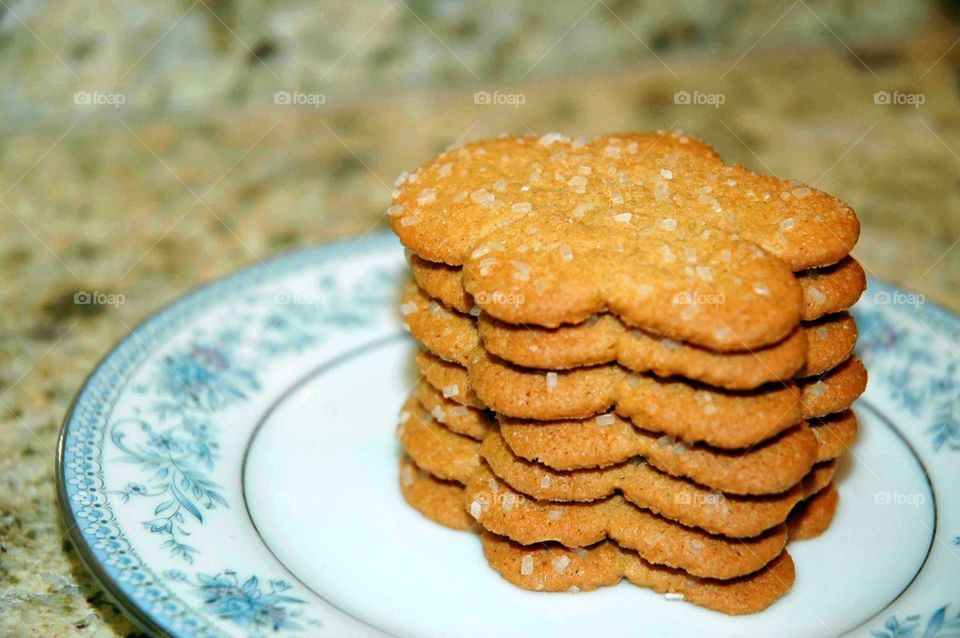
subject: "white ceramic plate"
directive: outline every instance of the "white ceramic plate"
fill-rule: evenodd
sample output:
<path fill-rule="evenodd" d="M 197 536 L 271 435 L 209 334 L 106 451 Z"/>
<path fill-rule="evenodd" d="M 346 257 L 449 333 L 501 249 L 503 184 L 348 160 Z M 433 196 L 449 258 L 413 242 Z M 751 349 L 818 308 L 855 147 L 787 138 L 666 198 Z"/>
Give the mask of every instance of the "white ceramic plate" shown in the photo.
<path fill-rule="evenodd" d="M 585 594 L 537 594 L 511 587 L 485 564 L 477 537 L 445 529 L 421 517 L 401 499 L 397 478 L 396 414 L 413 380 L 408 358 L 412 350 L 395 312 L 396 289 L 405 271 L 402 249 L 385 233 L 284 256 L 203 287 L 150 318 L 116 346 L 90 376 L 66 418 L 58 452 L 58 487 L 64 521 L 86 564 L 123 609 L 149 631 L 177 636 L 352 636 L 356 635 L 453 636 L 712 635 L 819 636 L 844 634 L 926 638 L 960 635 L 960 370 L 960 318 L 875 280 L 857 308 L 861 355 L 870 370 L 869 388 L 858 404 L 861 435 L 837 474 L 842 504 L 830 529 L 820 538 L 790 545 L 799 572 L 792 592 L 760 615 L 729 618 L 625 584 Z"/>

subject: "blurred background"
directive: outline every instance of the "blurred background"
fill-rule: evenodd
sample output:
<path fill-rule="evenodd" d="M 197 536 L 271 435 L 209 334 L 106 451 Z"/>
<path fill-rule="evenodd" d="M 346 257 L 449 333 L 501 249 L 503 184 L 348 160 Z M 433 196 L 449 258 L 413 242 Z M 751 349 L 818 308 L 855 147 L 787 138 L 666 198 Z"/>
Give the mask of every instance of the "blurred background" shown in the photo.
<path fill-rule="evenodd" d="M 674 1 L 570 0 L 543 2 L 392 0 L 335 1 L 193 0 L 150 2 L 0 0 L 0 405 L 0 635 L 125 636 L 134 632 L 91 583 L 74 557 L 55 513 L 52 458 L 57 428 L 73 394 L 96 361 L 138 321 L 198 284 L 289 249 L 382 230 L 395 176 L 424 162 L 448 144 L 510 133 L 587 135 L 625 130 L 682 129 L 713 144 L 728 161 L 739 161 L 754 170 L 807 182 L 849 202 L 861 216 L 863 233 L 855 254 L 870 274 L 896 283 L 960 311 L 960 7 L 957 2 L 873 0 Z"/>

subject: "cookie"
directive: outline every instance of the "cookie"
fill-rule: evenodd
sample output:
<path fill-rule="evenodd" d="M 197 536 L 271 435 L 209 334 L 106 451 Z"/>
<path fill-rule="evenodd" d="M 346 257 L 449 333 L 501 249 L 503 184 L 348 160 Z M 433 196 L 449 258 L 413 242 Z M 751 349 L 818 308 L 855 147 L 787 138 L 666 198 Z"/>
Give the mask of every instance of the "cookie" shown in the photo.
<path fill-rule="evenodd" d="M 615 362 L 630 370 L 638 372 L 652 372 L 662 377 L 679 376 L 732 390 L 752 389 L 769 382 L 791 378 L 801 367 L 806 355 L 806 340 L 801 330 L 797 329 L 780 342 L 754 351 L 718 353 L 692 345 L 659 338 L 639 330 L 627 330 L 613 315 L 602 315 L 581 324 L 553 329 L 519 328 L 481 315 L 477 323 L 479 335 L 485 349 L 495 356 L 524 367 L 559 370 Z"/>
<path fill-rule="evenodd" d="M 865 391 L 867 380 L 867 371 L 859 358 L 853 355 L 843 363 L 824 374 L 803 379 L 798 382 L 801 392 L 802 415 L 805 420 L 820 417 L 845 410 Z"/>
<path fill-rule="evenodd" d="M 868 285 L 862 265 L 849 255 L 835 265 L 796 273 L 803 296 L 802 320 L 810 322 L 852 308 Z M 410 269 L 417 284 L 427 295 L 449 308 L 464 314 L 478 314 L 479 308 L 463 287 L 460 268 L 431 262 L 411 253 Z M 560 368 L 603 363 L 598 359 L 605 344 L 610 349 L 610 334 L 601 329 L 610 325 L 591 330 L 592 350 L 579 346 L 583 351 L 564 356 L 564 348 L 557 348 L 552 357 L 549 353 L 539 354 L 534 350 L 528 355 L 520 348 L 525 361 L 506 356 L 506 342 L 498 351 L 495 344 L 488 344 L 489 351 L 514 363 L 535 368 Z M 515 326 L 483 316 L 481 321 L 485 320 L 506 330 L 512 327 L 514 332 L 524 329 L 537 333 L 538 326 Z M 594 322 L 599 319 L 612 323 L 623 324 L 614 315 L 600 314 L 588 319 Z M 567 363 L 566 358 L 578 356 L 584 361 L 578 363 Z M 490 332 L 490 339 L 508 336 Z M 560 328 L 572 328 L 581 324 L 571 324 Z M 530 345 L 518 342 L 513 337 L 516 345 Z"/>
<path fill-rule="evenodd" d="M 818 446 L 816 462 L 822 462 L 837 458 L 853 444 L 857 434 L 858 425 L 856 416 L 853 410 L 845 410 L 824 417 L 812 419 L 808 422 L 814 435 L 817 440 Z"/>
<path fill-rule="evenodd" d="M 543 371 L 521 368 L 494 358 L 480 348 L 473 352 L 467 367 L 470 386 L 480 399 L 499 415 L 546 420 L 569 418 L 585 418 L 608 410 L 617 400 L 619 386 L 627 377 L 623 369 L 613 364 L 561 371 Z"/>
<path fill-rule="evenodd" d="M 410 397 L 400 413 L 397 434 L 400 442 L 404 450 L 418 466 L 440 479 L 465 483 L 480 465 L 479 458 L 480 443 L 468 437 L 456 434 L 437 422 L 419 403 L 416 399 Z"/>
<path fill-rule="evenodd" d="M 673 476 L 690 479 L 704 486 L 732 494 L 767 494 L 786 491 L 807 474 L 813 464 L 836 458 L 852 443 L 856 433 L 856 418 L 850 410 L 814 422 L 813 429 L 804 423 L 767 442 L 745 451 L 729 452 L 700 445 L 688 446 L 673 438 L 642 431 L 618 417 L 562 422 L 528 422 L 501 418 L 499 435 L 485 413 L 467 408 L 476 414 L 494 441 L 492 449 L 509 448 L 509 454 L 559 472 L 591 468 L 594 476 L 602 476 L 604 468 L 641 456 L 654 467 Z M 400 438 L 412 455 L 441 476 L 459 480 L 478 463 L 481 448 L 449 426 L 443 427 L 436 411 L 428 412 L 416 404 L 418 400 L 411 400 L 401 413 Z M 437 393 L 428 383 L 414 390 L 418 398 L 425 390 L 436 397 Z M 615 467 L 613 475 L 623 472 L 622 467 Z"/>
<path fill-rule="evenodd" d="M 807 270 L 797 276 L 803 293 L 802 319 L 813 320 L 825 315 L 845 310 L 853 306 L 866 288 L 866 276 L 862 267 L 851 255 L 832 266 Z"/>
<path fill-rule="evenodd" d="M 703 442 L 722 448 L 744 448 L 774 436 L 801 421 L 800 391 L 792 382 L 771 384 L 755 391 L 731 392 L 674 379 L 662 379 L 651 375 L 629 374 L 614 364 L 554 372 L 533 371 L 508 364 L 477 350 L 467 367 L 470 386 L 482 402 L 501 415 L 524 419 L 547 420 L 586 418 L 609 411 L 611 407 L 643 429 L 675 436 L 688 443 Z"/>
<path fill-rule="evenodd" d="M 629 462 L 599 471 L 584 470 L 560 472 L 515 456 L 497 435 L 492 435 L 481 445 L 481 455 L 492 473 L 519 492 L 533 499 L 554 502 L 557 507 L 570 503 L 594 501 L 608 497 L 619 491 L 631 503 L 688 526 L 701 528 L 712 533 L 732 537 L 753 537 L 783 522 L 791 510 L 805 495 L 805 486 L 799 483 L 782 493 L 759 496 L 744 496 L 728 494 L 661 472 L 642 460 Z M 808 482 L 809 472 L 802 482 Z"/>
<path fill-rule="evenodd" d="M 586 322 L 561 326 L 553 329 L 533 326 L 518 326 L 499 321 L 482 312 L 475 322 L 480 341 L 488 352 L 511 363 L 529 368 L 558 370 L 590 366 L 617 361 L 620 349 L 620 343 L 627 331 L 623 325 L 614 315 L 604 314 L 591 316 Z"/>
<path fill-rule="evenodd" d="M 412 282 L 408 282 L 403 285 L 399 309 L 406 328 L 416 340 L 432 352 L 445 360 L 465 365 L 480 344 L 479 337 L 474 321 L 467 315 L 463 315 L 447 309 L 438 302 L 428 297 Z"/>
<path fill-rule="evenodd" d="M 591 591 L 600 587 L 614 585 L 624 578 L 634 584 L 666 595 L 671 600 L 684 600 L 696 605 L 727 614 L 746 614 L 758 612 L 768 607 L 789 591 L 795 580 L 795 566 L 786 550 L 761 570 L 737 579 L 723 580 L 694 578 L 681 570 L 654 565 L 644 560 L 635 552 L 621 548 L 613 542 L 605 541 L 586 549 L 570 549 L 555 543 L 545 543 L 530 548 L 485 531 L 481 537 L 484 555 L 492 568 L 513 585 L 532 591 L 569 592 Z"/>
<path fill-rule="evenodd" d="M 475 305 L 471 296 L 463 289 L 460 267 L 425 260 L 414 253 L 408 253 L 408 260 L 413 277 L 417 285 L 431 297 L 441 302 L 446 306 L 467 315 L 473 309 Z"/>
<path fill-rule="evenodd" d="M 801 287 L 802 299 L 801 318 L 806 321 L 815 320 L 825 315 L 845 310 L 853 306 L 866 288 L 866 278 L 862 267 L 853 257 L 848 255 L 835 265 L 794 273 Z M 463 289 L 461 268 L 425 260 L 410 252 L 409 261 L 415 281 L 428 295 L 448 307 L 465 314 L 478 309 L 471 296 Z"/>
<path fill-rule="evenodd" d="M 839 494 L 833 485 L 830 485 L 797 505 L 788 518 L 787 523 L 790 541 L 813 539 L 826 531 L 832 521 L 839 503 Z"/>
<path fill-rule="evenodd" d="M 703 442 L 714 447 L 736 449 L 748 447 L 776 435 L 802 420 L 826 415 L 847 409 L 864 391 L 867 377 L 862 362 L 855 356 L 823 375 L 803 379 L 798 383 L 772 384 L 756 391 L 738 393 L 697 386 L 681 381 L 661 379 L 647 375 L 626 374 L 619 366 L 609 365 L 555 372 L 536 372 L 506 364 L 478 350 L 474 352 L 469 371 L 427 353 L 418 353 L 417 360 L 425 377 L 436 388 L 441 381 L 468 388 L 467 394 L 500 414 L 522 419 L 544 420 L 583 419 L 605 412 L 615 403 L 617 412 L 642 429 L 674 436 L 687 443 Z M 431 380 L 439 366 L 450 372 L 444 380 Z"/>
<path fill-rule="evenodd" d="M 797 371 L 797 376 L 804 377 L 821 374 L 830 370 L 846 360 L 852 355 L 858 335 L 857 326 L 851 315 L 847 311 L 825 316 L 812 322 L 805 322 L 802 327 L 807 343 L 805 364 Z"/>
<path fill-rule="evenodd" d="M 677 596 L 684 590 L 688 601 L 727 613 L 752 613 L 766 607 L 766 601 L 778 597 L 782 589 L 792 584 L 792 562 L 789 570 L 784 569 L 783 557 L 789 558 L 785 551 L 759 571 L 746 577 L 724 580 L 696 578 L 679 570 L 646 562 L 635 552 L 607 541 L 586 549 L 569 549 L 556 543 L 540 543 L 534 546 L 525 546 L 484 531 L 481 538 L 485 556 L 491 565 L 513 584 L 535 591 L 588 591 L 600 586 L 616 584 L 623 576 L 622 572 L 610 572 L 610 558 L 615 557 L 616 563 L 625 562 L 623 572 L 629 567 L 631 582 Z M 432 521 L 456 530 L 466 531 L 477 528 L 474 520 L 462 506 L 464 487 L 458 484 L 441 481 L 417 468 L 407 457 L 401 460 L 401 485 L 403 494 L 408 503 Z M 772 572 L 778 576 L 775 582 L 767 583 Z"/>
<path fill-rule="evenodd" d="M 630 422 L 615 415 L 608 418 L 573 421 L 535 422 L 502 418 L 500 428 L 502 439 L 514 454 L 529 461 L 538 462 L 559 472 L 592 468 L 599 472 L 605 467 L 624 462 L 636 456 L 642 456 L 654 467 L 673 476 L 688 478 L 702 485 L 733 494 L 761 494 L 782 492 L 797 483 L 819 458 L 818 439 L 806 424 L 797 425 L 778 436 L 748 450 L 731 452 L 700 445 L 686 445 L 675 438 L 644 431 L 634 427 Z M 829 443 L 840 442 L 834 436 Z"/>
<path fill-rule="evenodd" d="M 700 445 L 688 446 L 670 437 L 654 435 L 637 429 L 624 420 L 612 415 L 610 419 L 540 423 L 501 419 L 500 434 L 491 428 L 487 452 L 496 468 L 513 461 L 516 457 L 554 471 L 556 476 L 565 476 L 568 470 L 591 470 L 572 474 L 582 481 L 589 479 L 599 485 L 616 485 L 623 473 L 632 471 L 626 461 L 640 455 L 656 469 L 679 478 L 688 478 L 703 486 L 731 494 L 771 494 L 787 490 L 807 474 L 813 464 L 837 458 L 852 443 L 856 433 L 856 419 L 851 410 L 815 422 L 813 429 L 804 423 L 769 441 L 746 451 L 728 452 Z M 401 442 L 410 454 L 437 475 L 461 481 L 478 465 L 482 447 L 475 441 L 457 433 L 411 399 L 401 414 L 398 431 Z M 527 479 L 543 483 L 542 475 Z M 597 463 L 597 458 L 614 461 Z"/>
<path fill-rule="evenodd" d="M 834 476 L 838 462 L 835 459 L 816 463 L 801 483 L 804 493 L 803 500 L 817 493 L 829 485 Z"/>
<path fill-rule="evenodd" d="M 548 369 L 568 369 L 617 361 L 627 368 L 639 372 L 652 371 L 660 376 L 678 375 L 728 389 L 752 389 L 766 382 L 790 378 L 801 368 L 807 355 L 807 343 L 813 340 L 816 347 L 825 339 L 812 340 L 797 329 L 781 342 L 758 350 L 733 353 L 717 353 L 706 349 L 654 337 L 638 330 L 629 331 L 612 315 L 601 315 L 580 324 L 552 329 L 514 326 L 481 315 L 478 320 L 449 309 L 425 294 L 416 284 L 409 282 L 404 286 L 400 307 L 406 327 L 417 341 L 442 358 L 466 365 L 472 351 L 482 343 L 486 350 L 509 362 L 526 367 Z"/>
<path fill-rule="evenodd" d="M 596 502 L 567 504 L 559 508 L 552 503 L 534 500 L 514 490 L 487 471 L 481 470 L 467 483 L 464 495 L 465 507 L 484 529 L 526 545 L 554 541 L 568 547 L 587 547 L 608 538 L 615 540 L 619 545 L 634 550 L 648 562 L 679 568 L 695 576 L 727 579 L 751 573 L 761 568 L 781 553 L 787 543 L 787 530 L 785 524 L 750 539 L 733 539 L 709 534 L 701 530 L 685 527 L 632 505 L 618 495 Z"/>
<path fill-rule="evenodd" d="M 497 429 L 497 425 L 491 413 L 486 411 L 460 404 L 444 397 L 441 392 L 422 379 L 415 387 L 415 396 L 424 409 L 439 422 L 455 433 L 464 435 L 477 440 L 481 440 Z M 448 392 L 452 392 L 452 388 L 448 388 Z"/>
<path fill-rule="evenodd" d="M 791 271 L 832 264 L 846 256 L 859 234 L 859 224 L 852 209 L 826 194 L 770 177 L 759 176 L 739 166 L 727 167 L 708 146 L 673 134 L 638 134 L 601 138 L 575 145 L 559 137 L 496 139 L 447 152 L 400 183 L 391 208 L 391 225 L 405 246 L 427 260 L 462 266 L 464 288 L 490 315 L 510 323 L 528 323 L 550 327 L 585 320 L 589 315 L 610 310 L 634 327 L 719 350 L 743 350 L 776 342 L 792 331 L 800 317 L 801 292 Z M 502 303 L 495 292 L 523 302 Z"/>
<path fill-rule="evenodd" d="M 629 370 L 637 372 L 651 372 L 662 378 L 677 376 L 731 390 L 751 390 L 767 383 L 791 378 L 800 367 L 806 354 L 806 346 L 802 329 L 798 328 L 780 342 L 767 347 L 745 352 L 717 353 L 695 346 L 655 337 L 638 330 L 625 331 L 618 341 L 616 361 Z M 496 354 L 495 347 L 487 350 Z"/>
<path fill-rule="evenodd" d="M 419 468 L 409 457 L 403 456 L 400 461 L 400 481 L 401 491 L 406 501 L 415 509 L 429 519 L 452 529 L 466 531 L 475 527 L 475 520 L 463 509 L 463 486 L 458 483 L 440 480 Z"/>
<path fill-rule="evenodd" d="M 754 497 L 726 494 L 659 471 L 644 462 L 628 462 L 598 471 L 562 472 L 516 457 L 498 434 L 491 434 L 481 445 L 440 425 L 411 398 L 402 414 L 399 437 L 406 452 L 418 465 L 437 477 L 466 484 L 483 465 L 481 454 L 497 476 L 519 491 L 542 500 L 571 501 L 589 501 L 608 497 L 619 489 L 634 503 L 689 526 L 698 526 L 712 532 L 729 536 L 753 536 L 782 522 L 795 504 L 804 497 L 814 474 L 822 477 L 826 464 L 818 464 L 804 479 L 804 484 L 775 495 Z"/>
<path fill-rule="evenodd" d="M 414 361 L 422 377 L 430 384 L 442 392 L 448 398 L 459 404 L 480 409 L 486 408 L 482 401 L 477 397 L 472 388 L 465 368 L 458 364 L 449 362 L 428 352 L 420 350 L 415 354 Z"/>
<path fill-rule="evenodd" d="M 857 336 L 855 323 L 847 312 L 830 315 L 800 328 L 781 342 L 759 350 L 736 353 L 717 353 L 690 345 L 657 338 L 637 330 L 628 331 L 613 315 L 601 315 L 581 324 L 551 329 L 512 326 L 481 315 L 477 321 L 449 309 L 427 296 L 416 284 L 408 283 L 404 288 L 400 306 L 407 327 L 416 340 L 432 352 L 449 361 L 467 365 L 472 351 L 480 343 L 491 354 L 522 367 L 559 370 L 600 364 L 617 361 L 629 370 L 640 372 L 651 371 L 660 377 L 679 376 L 731 390 L 752 389 L 770 381 L 819 374 L 836 366 L 850 356 Z"/>

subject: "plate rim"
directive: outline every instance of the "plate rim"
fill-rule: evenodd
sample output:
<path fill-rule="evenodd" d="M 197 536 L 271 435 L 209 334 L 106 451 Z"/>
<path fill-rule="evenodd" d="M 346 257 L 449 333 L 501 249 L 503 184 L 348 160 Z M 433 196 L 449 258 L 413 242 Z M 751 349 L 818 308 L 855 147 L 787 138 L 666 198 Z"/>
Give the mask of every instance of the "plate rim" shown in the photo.
<path fill-rule="evenodd" d="M 181 635 L 165 625 L 140 601 L 126 592 L 118 579 L 111 575 L 99 558 L 81 528 L 82 522 L 71 507 L 65 475 L 66 447 L 71 426 L 76 420 L 78 404 L 92 384 L 121 349 L 146 328 L 171 313 L 197 301 L 214 290 L 246 282 L 251 284 L 276 279 L 301 267 L 324 263 L 337 256 L 365 254 L 399 242 L 389 229 L 356 236 L 348 236 L 282 253 L 244 265 L 235 270 L 194 285 L 148 313 L 110 346 L 85 376 L 75 392 L 61 422 L 57 438 L 54 462 L 54 477 L 59 518 L 84 567 L 115 606 L 135 625 L 149 633 L 167 636 Z M 939 319 L 960 324 L 960 314 L 935 301 L 924 299 L 924 311 Z M 871 288 L 912 294 L 909 289 L 870 275 L 865 293 Z M 872 618 L 877 618 L 912 587 L 933 552 L 932 547 L 908 586 Z M 869 619 L 850 631 L 868 629 Z M 277 273 L 271 268 L 281 264 L 285 273 Z M 251 517 L 245 504 L 241 516 Z M 249 441 L 245 444 L 244 459 L 249 448 Z M 939 517 L 934 503 L 934 518 Z M 368 626 L 362 619 L 351 618 Z"/>

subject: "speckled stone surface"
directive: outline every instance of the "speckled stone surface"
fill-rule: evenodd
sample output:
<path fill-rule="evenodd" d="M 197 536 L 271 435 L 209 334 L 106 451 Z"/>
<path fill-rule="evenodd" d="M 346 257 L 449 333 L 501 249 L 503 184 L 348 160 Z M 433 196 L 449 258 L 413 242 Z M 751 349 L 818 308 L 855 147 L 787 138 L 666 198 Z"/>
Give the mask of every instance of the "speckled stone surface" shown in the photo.
<path fill-rule="evenodd" d="M 68 111 L 87 113 L 92 109 L 74 99 L 76 92 L 123 95 L 127 106 L 155 113 L 195 108 L 234 108 L 271 103 L 276 91 L 322 93 L 329 104 L 355 100 L 359 97 L 428 88 L 487 87 L 496 82 L 537 81 L 563 74 L 593 72 L 691 52 L 763 50 L 779 42 L 837 45 L 836 37 L 850 43 L 909 34 L 930 19 L 934 2 L 904 2 L 900 0 L 769 0 L 637 2 L 628 0 L 554 0 L 548 3 L 501 0 L 446 1 L 442 0 L 328 0 L 313 3 L 300 0 L 202 0 L 174 2 L 91 0 L 32 1 L 6 0 L 0 9 L 0 105 L 6 121 L 30 121 Z"/>
<path fill-rule="evenodd" d="M 630 72 L 490 88 L 525 95 L 523 106 L 475 104 L 472 92 L 409 92 L 405 97 L 311 110 L 273 108 L 185 113 L 161 118 L 137 117 L 123 110 L 90 120 L 56 119 L 34 127 L 0 130 L 0 560 L 0 636 L 124 636 L 135 631 L 98 592 L 67 543 L 56 510 L 52 469 L 56 433 L 70 400 L 91 368 L 135 323 L 195 285 L 285 250 L 382 228 L 393 178 L 453 142 L 512 132 L 587 134 L 634 129 L 679 127 L 714 144 L 724 156 L 755 169 L 810 182 L 850 202 L 862 217 L 863 235 L 855 254 L 871 274 L 896 282 L 960 311 L 960 124 L 960 45 L 945 55 L 960 33 L 930 32 L 893 45 L 784 50 L 683 62 L 668 61 L 669 70 L 654 62 Z M 924 95 L 922 106 L 875 104 L 876 91 Z M 78 290 L 124 296 L 118 305 L 74 304 Z M 723 105 L 675 104 L 675 92 L 724 95 Z"/>

